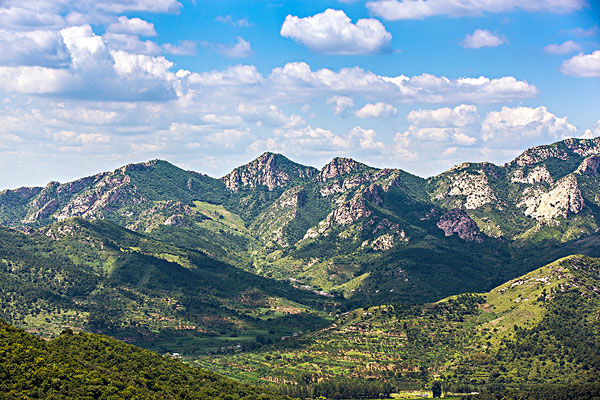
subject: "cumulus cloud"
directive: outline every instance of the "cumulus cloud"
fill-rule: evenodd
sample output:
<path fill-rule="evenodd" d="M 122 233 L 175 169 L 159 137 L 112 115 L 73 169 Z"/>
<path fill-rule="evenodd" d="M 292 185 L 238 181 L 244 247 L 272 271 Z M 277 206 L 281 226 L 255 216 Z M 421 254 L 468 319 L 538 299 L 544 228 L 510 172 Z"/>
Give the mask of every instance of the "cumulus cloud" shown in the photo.
<path fill-rule="evenodd" d="M 510 76 L 494 79 L 490 79 L 485 77 L 452 79 L 426 74 L 410 77 L 402 75 L 393 77 L 378 75 L 357 67 L 351 68 L 343 68 L 337 72 L 327 69 L 313 71 L 308 64 L 301 62 L 295 62 L 273 69 L 268 79 L 280 96 L 284 96 L 284 91 L 295 98 L 305 95 L 314 94 L 322 95 L 351 94 L 361 95 L 369 99 L 379 99 L 391 102 L 411 102 L 416 101 L 437 103 L 442 102 L 475 102 L 490 103 L 508 101 L 516 99 L 534 97 L 537 93 L 537 87 L 524 81 L 519 81 Z"/>
<path fill-rule="evenodd" d="M 252 50 L 249 42 L 238 36 L 236 43 L 231 45 L 224 44 L 204 43 L 218 53 L 222 54 L 230 58 L 243 58 L 248 57 L 252 54 Z"/>
<path fill-rule="evenodd" d="M 597 50 L 590 54 L 585 54 L 581 53 L 563 62 L 559 69 L 564 74 L 576 77 L 595 78 L 600 77 L 600 50 Z"/>
<path fill-rule="evenodd" d="M 532 140 L 539 141 L 550 141 L 563 139 L 569 137 L 576 136 L 577 131 L 576 127 L 567 122 L 566 117 L 560 118 L 548 111 L 546 107 L 542 106 L 536 108 L 528 107 L 504 107 L 499 111 L 493 111 L 488 113 L 482 125 L 482 137 L 487 143 L 504 144 L 510 144 L 513 148 Z"/>
<path fill-rule="evenodd" d="M 477 140 L 474 136 L 480 128 L 480 117 L 476 106 L 463 104 L 453 108 L 425 109 L 416 110 L 411 112 L 407 115 L 407 119 L 411 124 L 405 133 L 406 135 L 420 140 L 436 142 L 451 142 L 459 145 L 468 146 L 475 144 Z"/>
<path fill-rule="evenodd" d="M 155 36 L 156 32 L 153 24 L 139 18 L 128 18 L 125 16 L 120 16 L 117 22 L 111 24 L 107 27 L 107 31 L 111 32 L 131 35 L 150 36 Z"/>
<path fill-rule="evenodd" d="M 26 65 L 33 65 L 45 67 L 59 67 L 66 66 L 69 61 L 69 54 L 64 44 L 60 32 L 49 30 L 17 31 L 11 31 L 0 28 L 0 65 L 9 65 L 13 66 Z"/>
<path fill-rule="evenodd" d="M 326 100 L 326 104 L 329 105 L 334 104 L 334 111 L 336 115 L 340 115 L 345 113 L 345 111 L 353 107 L 354 107 L 354 102 L 352 98 L 345 96 L 331 96 Z"/>
<path fill-rule="evenodd" d="M 141 41 L 138 36 L 118 33 L 105 33 L 102 37 L 111 49 L 126 51 L 132 53 L 148 55 L 159 55 L 162 51 L 161 46 L 149 40 Z"/>
<path fill-rule="evenodd" d="M 544 47 L 544 51 L 549 54 L 563 55 L 582 50 L 581 47 L 578 43 L 568 40 L 561 44 L 550 44 Z"/>
<path fill-rule="evenodd" d="M 310 50 L 318 53 L 348 55 L 357 54 L 373 54 L 388 50 L 392 36 L 377 19 L 360 19 L 354 24 L 346 14 L 340 10 L 328 9 L 322 13 L 304 18 L 288 15 L 281 28 L 280 34 L 284 37 L 290 38 L 305 45 Z"/>
<path fill-rule="evenodd" d="M 141 54 L 132 54 L 125 51 L 110 49 L 101 36 L 95 35 L 89 25 L 65 28 L 59 31 L 70 58 L 69 68 L 51 68 L 36 66 L 20 66 L 0 68 L 0 90 L 17 93 L 38 94 L 45 94 L 68 98 L 93 98 L 97 100 L 163 100 L 175 97 L 175 74 L 169 70 L 174 64 L 163 57 L 153 57 Z"/>
<path fill-rule="evenodd" d="M 494 1 L 484 0 L 468 0 L 464 1 L 456 0 L 379 0 L 367 2 L 366 6 L 371 12 L 380 17 L 387 20 L 422 19 L 438 15 L 457 17 L 482 15 L 486 13 L 503 13 L 516 11 L 560 13 L 567 13 L 581 9 L 587 3 L 583 0 L 542 0 L 532 1 L 510 0 L 498 0 Z"/>
<path fill-rule="evenodd" d="M 592 124 L 591 128 L 585 130 L 584 135 L 581 136 L 581 138 L 588 139 L 594 138 L 600 136 L 600 120 L 593 124 Z"/>
<path fill-rule="evenodd" d="M 372 118 L 393 117 L 397 115 L 397 108 L 388 103 L 379 102 L 374 104 L 367 104 L 360 109 L 354 112 L 355 116 L 359 118 Z"/>
<path fill-rule="evenodd" d="M 471 49 L 476 49 L 484 47 L 496 47 L 506 43 L 506 40 L 494 34 L 488 30 L 477 29 L 471 34 L 467 34 L 460 44 L 464 47 Z"/>

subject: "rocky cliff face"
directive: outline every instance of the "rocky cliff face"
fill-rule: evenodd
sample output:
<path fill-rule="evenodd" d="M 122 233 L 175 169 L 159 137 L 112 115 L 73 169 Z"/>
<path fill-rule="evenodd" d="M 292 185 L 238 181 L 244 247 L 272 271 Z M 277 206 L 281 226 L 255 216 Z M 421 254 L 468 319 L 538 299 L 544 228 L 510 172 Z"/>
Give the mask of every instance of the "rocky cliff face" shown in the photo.
<path fill-rule="evenodd" d="M 575 172 L 580 174 L 592 176 L 598 174 L 600 166 L 600 156 L 595 155 L 586 158 L 580 165 Z"/>
<path fill-rule="evenodd" d="M 465 197 L 464 201 L 456 200 L 463 207 L 470 210 L 476 209 L 486 204 L 497 202 L 498 198 L 489 183 L 487 172 L 483 168 L 476 170 L 467 170 L 471 164 L 462 164 L 450 170 L 447 176 L 449 183 L 447 190 L 441 192 L 436 195 L 436 200 L 442 200 L 451 197 Z"/>
<path fill-rule="evenodd" d="M 346 158 L 342 158 L 338 157 L 333 159 L 333 160 L 322 168 L 318 176 L 319 180 L 324 181 L 348 174 L 359 170 L 363 168 L 368 168 L 367 166 L 352 159 Z"/>
<path fill-rule="evenodd" d="M 248 164 L 237 168 L 221 179 L 229 190 L 237 193 L 242 187 L 250 187 L 265 186 L 270 191 L 284 186 L 289 182 L 295 180 L 311 179 L 318 172 L 315 168 L 304 166 L 293 162 L 281 155 L 267 152 Z"/>
<path fill-rule="evenodd" d="M 584 200 L 580 189 L 577 180 L 574 175 L 569 175 L 562 179 L 549 191 L 543 191 L 539 189 L 531 188 L 525 190 L 524 195 L 524 200 L 518 205 L 525 208 L 524 213 L 540 221 L 547 221 L 559 217 L 567 218 L 571 214 L 577 214 L 584 208 Z"/>
<path fill-rule="evenodd" d="M 458 209 L 454 209 L 442 215 L 437 223 L 437 227 L 444 231 L 445 236 L 451 236 L 455 234 L 460 238 L 466 241 L 479 243 L 483 243 L 483 236 L 477 225 L 464 210 Z"/>

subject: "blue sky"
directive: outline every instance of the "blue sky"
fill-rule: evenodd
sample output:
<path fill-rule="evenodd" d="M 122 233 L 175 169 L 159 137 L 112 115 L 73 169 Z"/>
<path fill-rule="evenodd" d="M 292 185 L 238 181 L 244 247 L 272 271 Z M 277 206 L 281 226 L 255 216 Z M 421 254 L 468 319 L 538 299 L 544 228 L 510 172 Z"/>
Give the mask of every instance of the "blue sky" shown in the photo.
<path fill-rule="evenodd" d="M 572 137 L 600 136 L 600 5 L 592 0 L 481 0 L 263 1 L 109 0 L 83 1 L 66 0 L 0 1 L 0 179 L 0 189 L 45 184 L 51 180 L 66 181 L 129 163 L 161 158 L 183 167 L 219 177 L 266 151 L 279 152 L 298 162 L 320 167 L 336 156 L 350 156 L 373 166 L 401 168 L 422 176 L 432 176 L 462 161 L 489 161 L 502 164 L 529 147 Z"/>

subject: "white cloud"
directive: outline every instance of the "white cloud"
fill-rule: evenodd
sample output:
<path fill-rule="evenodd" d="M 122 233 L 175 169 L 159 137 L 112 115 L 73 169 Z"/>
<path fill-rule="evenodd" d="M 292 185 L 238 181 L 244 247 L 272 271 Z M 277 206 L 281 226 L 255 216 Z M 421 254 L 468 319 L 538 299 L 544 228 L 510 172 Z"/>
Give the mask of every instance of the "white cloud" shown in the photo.
<path fill-rule="evenodd" d="M 340 10 L 328 9 L 322 13 L 310 17 L 300 18 L 291 15 L 287 16 L 281 28 L 281 35 L 302 43 L 310 50 L 318 53 L 348 55 L 355 54 L 372 54 L 386 51 L 389 47 L 392 36 L 377 19 L 359 19 L 354 25 L 346 14 Z"/>
<path fill-rule="evenodd" d="M 564 30 L 559 33 L 572 35 L 580 37 L 587 37 L 596 35 L 598 32 L 598 26 L 593 26 L 593 27 L 586 29 L 579 27 L 569 30 Z"/>
<path fill-rule="evenodd" d="M 223 16 L 219 16 L 215 17 L 215 21 L 225 24 L 227 24 L 236 27 L 251 27 L 255 25 L 251 23 L 250 23 L 247 18 L 235 19 L 230 15 L 227 15 Z"/>
<path fill-rule="evenodd" d="M 561 44 L 550 44 L 544 47 L 544 51 L 549 54 L 563 55 L 582 50 L 581 47 L 578 43 L 568 40 Z"/>
<path fill-rule="evenodd" d="M 156 36 L 156 32 L 153 24 L 139 18 L 128 18 L 125 16 L 121 16 L 118 18 L 118 22 L 111 24 L 106 28 L 109 32 L 132 35 L 149 36 Z"/>
<path fill-rule="evenodd" d="M 227 149 L 233 149 L 242 139 L 250 136 L 250 132 L 247 130 L 227 129 L 206 136 L 206 140 L 210 142 L 215 145 L 221 146 Z"/>
<path fill-rule="evenodd" d="M 141 41 L 138 36 L 118 33 L 105 33 L 102 37 L 111 49 L 122 50 L 131 53 L 149 55 L 159 55 L 162 51 L 161 47 L 155 43 L 149 40 Z"/>
<path fill-rule="evenodd" d="M 516 99 L 534 97 L 537 93 L 537 87 L 524 81 L 517 81 L 513 76 L 491 79 L 485 77 L 452 79 L 426 74 L 410 77 L 402 75 L 394 77 L 377 75 L 357 67 L 351 68 L 343 68 L 338 72 L 327 69 L 312 71 L 308 64 L 301 62 L 293 62 L 273 70 L 268 79 L 279 96 L 290 96 L 296 99 L 304 95 L 321 95 L 352 94 L 361 95 L 369 99 L 385 100 L 389 102 L 411 102 L 415 101 L 436 103 L 443 102 L 477 102 L 488 103 L 510 101 Z"/>
<path fill-rule="evenodd" d="M 236 43 L 231 45 L 221 44 L 213 44 L 207 43 L 207 45 L 213 49 L 213 50 L 230 58 L 243 58 L 248 57 L 252 54 L 252 50 L 249 42 L 238 36 Z"/>
<path fill-rule="evenodd" d="M 387 150 L 385 144 L 379 141 L 376 141 L 376 132 L 372 129 L 364 129 L 359 126 L 353 127 L 350 132 L 350 136 L 354 136 L 358 139 L 360 148 L 366 150 L 377 150 L 382 152 Z"/>
<path fill-rule="evenodd" d="M 191 73 L 187 78 L 188 82 L 192 84 L 199 84 L 205 86 L 229 86 L 254 85 L 264 82 L 263 76 L 258 72 L 255 66 L 251 65 L 235 65 L 220 71 L 217 70 L 209 72 L 199 73 Z"/>
<path fill-rule="evenodd" d="M 447 107 L 435 109 L 423 109 L 412 111 L 407 115 L 407 119 L 411 124 L 423 127 L 465 127 L 477 124 L 479 120 L 479 115 L 476 106 L 463 104 L 452 109 Z"/>
<path fill-rule="evenodd" d="M 584 0 L 539 0 L 533 1 L 511 0 L 403 0 L 379 0 L 367 2 L 366 6 L 371 12 L 380 17 L 387 20 L 420 19 L 438 15 L 443 15 L 455 17 L 472 16 L 478 16 L 487 13 L 503 13 L 517 11 L 560 13 L 567 13 L 581 9 L 586 4 Z"/>
<path fill-rule="evenodd" d="M 0 90 L 6 92 L 30 94 L 51 94 L 64 91 L 67 87 L 67 83 L 72 77 L 70 73 L 63 69 L 56 69 L 33 66 L 24 66 L 20 67 L 0 67 Z"/>
<path fill-rule="evenodd" d="M 461 43 L 463 47 L 471 49 L 476 49 L 484 47 L 496 47 L 506 43 L 506 40 L 494 34 L 488 30 L 477 29 L 471 34 L 467 34 Z"/>
<path fill-rule="evenodd" d="M 367 104 L 360 109 L 354 112 L 355 116 L 359 118 L 372 118 L 393 117 L 397 115 L 397 108 L 387 103 L 379 102 L 374 104 Z"/>
<path fill-rule="evenodd" d="M 581 53 L 563 62 L 559 69 L 564 74 L 576 77 L 596 78 L 600 77 L 600 50 L 597 50 L 590 54 L 585 54 Z"/>
<path fill-rule="evenodd" d="M 177 42 L 177 44 L 166 43 L 162 45 L 163 51 L 168 54 L 179 55 L 196 55 L 196 42 L 191 40 L 182 40 Z"/>
<path fill-rule="evenodd" d="M 24 65 L 48 67 L 57 67 L 66 66 L 70 60 L 69 55 L 59 32 L 50 30 L 16 31 L 12 31 L 0 29 L 0 65 L 8 65 L 15 66 Z"/>
<path fill-rule="evenodd" d="M 182 5 L 179 1 L 175 0 L 96 0 L 93 4 L 98 9 L 116 13 L 123 13 L 129 11 L 133 11 L 157 13 L 174 13 L 178 12 Z"/>
<path fill-rule="evenodd" d="M 79 134 L 73 131 L 62 130 L 64 131 L 55 132 L 52 136 L 54 141 L 59 143 L 63 145 L 72 145 L 76 146 L 87 145 L 95 145 L 110 144 L 110 136 L 98 133 L 81 133 Z"/>
<path fill-rule="evenodd" d="M 44 10 L 38 9 L 39 10 L 23 8 L 20 5 L 24 2 L 19 2 L 16 7 L 11 7 L 8 3 L 6 8 L 0 7 L 0 26 L 6 29 L 12 29 L 19 30 L 24 29 L 29 30 L 39 28 L 49 29 L 50 28 L 59 28 L 64 27 L 65 23 L 64 19 L 58 14 L 51 12 L 44 12 Z"/>
<path fill-rule="evenodd" d="M 488 113 L 482 125 L 482 137 L 487 143 L 504 144 L 517 148 L 524 144 L 534 141 L 539 142 L 559 140 L 564 138 L 576 136 L 577 131 L 576 127 L 567 122 L 566 117 L 560 118 L 548 111 L 544 105 L 536 108 L 526 107 L 504 107 L 499 111 L 495 111 Z"/>
<path fill-rule="evenodd" d="M 352 98 L 345 96 L 332 96 L 326 99 L 326 105 L 335 104 L 334 111 L 336 115 L 344 114 L 346 110 L 350 109 L 350 108 L 354 107 L 354 102 Z"/>
<path fill-rule="evenodd" d="M 436 109 L 423 109 L 412 111 L 407 115 L 407 119 L 411 124 L 405 134 L 420 140 L 436 142 L 450 142 L 465 146 L 474 145 L 478 140 L 473 136 L 480 130 L 480 117 L 476 106 L 472 105 L 459 105 L 452 109 L 447 107 Z"/>
<path fill-rule="evenodd" d="M 600 136 L 600 120 L 593 124 L 592 124 L 591 128 L 585 130 L 584 135 L 581 136 L 581 138 L 588 139 L 594 138 Z"/>

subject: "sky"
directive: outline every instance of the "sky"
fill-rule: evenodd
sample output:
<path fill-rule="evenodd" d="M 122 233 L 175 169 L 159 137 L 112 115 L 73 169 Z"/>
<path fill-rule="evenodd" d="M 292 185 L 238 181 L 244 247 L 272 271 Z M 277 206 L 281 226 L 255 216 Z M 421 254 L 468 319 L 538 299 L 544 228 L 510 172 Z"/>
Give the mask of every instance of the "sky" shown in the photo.
<path fill-rule="evenodd" d="M 600 136 L 600 1 L 594 0 L 335 0 L 328 1 L 76 0 L 0 0 L 0 189 L 44 185 L 51 181 L 64 182 L 131 163 L 160 158 L 187 169 L 218 177 L 270 150 L 298 162 L 320 168 L 334 157 L 350 157 L 375 167 L 399 168 L 427 178 L 464 161 L 506 163 L 527 148 L 572 137 L 585 138 Z"/>

